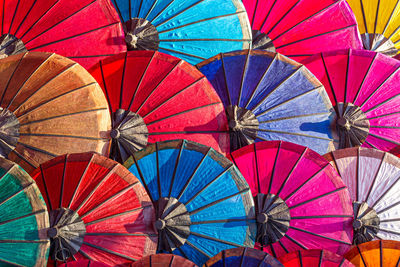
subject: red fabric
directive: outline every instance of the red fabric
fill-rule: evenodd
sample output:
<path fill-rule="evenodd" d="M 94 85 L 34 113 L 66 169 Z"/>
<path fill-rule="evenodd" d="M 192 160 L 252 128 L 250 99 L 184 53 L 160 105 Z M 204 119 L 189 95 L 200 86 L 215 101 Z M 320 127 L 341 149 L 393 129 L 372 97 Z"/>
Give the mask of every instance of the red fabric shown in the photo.
<path fill-rule="evenodd" d="M 320 266 L 327 267 L 350 267 L 355 266 L 345 259 L 343 257 L 328 251 L 324 251 L 315 249 L 316 250 L 307 250 L 297 251 L 287 254 L 283 256 L 278 259 L 285 267 L 303 267 L 301 266 L 314 267 Z"/>
<path fill-rule="evenodd" d="M 58 266 L 61 267 L 108 267 L 110 266 L 103 263 L 97 262 L 89 260 L 82 260 L 74 262 L 66 263 Z"/>

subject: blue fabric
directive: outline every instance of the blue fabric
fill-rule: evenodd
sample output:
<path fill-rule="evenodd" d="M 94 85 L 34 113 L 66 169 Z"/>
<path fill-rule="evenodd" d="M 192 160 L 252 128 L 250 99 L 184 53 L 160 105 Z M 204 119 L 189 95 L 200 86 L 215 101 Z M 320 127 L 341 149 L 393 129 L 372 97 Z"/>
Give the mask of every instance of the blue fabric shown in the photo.
<path fill-rule="evenodd" d="M 316 83 L 316 79 L 304 66 L 300 68 L 298 64 L 280 55 L 276 56 L 272 53 L 253 54 L 246 52 L 234 55 L 224 55 L 223 59 L 217 58 L 199 69 L 210 81 L 218 93 L 224 105 L 232 104 L 252 111 L 260 123 L 257 141 L 268 140 L 284 140 L 306 146 L 321 154 L 327 153 L 333 140 L 331 124 L 334 117 L 333 109 L 324 88 L 320 84 Z"/>
<path fill-rule="evenodd" d="M 125 22 L 132 18 L 144 18 L 153 24 L 159 33 L 160 42 L 159 51 L 173 55 L 183 59 L 192 64 L 196 64 L 219 53 L 243 49 L 245 47 L 249 47 L 251 32 L 250 25 L 247 16 L 243 16 L 245 9 L 240 0 L 174 0 L 111 0 L 119 12 L 122 20 Z M 242 15 L 242 20 L 240 20 L 238 15 L 239 11 Z M 198 41 L 192 39 L 211 39 Z"/>

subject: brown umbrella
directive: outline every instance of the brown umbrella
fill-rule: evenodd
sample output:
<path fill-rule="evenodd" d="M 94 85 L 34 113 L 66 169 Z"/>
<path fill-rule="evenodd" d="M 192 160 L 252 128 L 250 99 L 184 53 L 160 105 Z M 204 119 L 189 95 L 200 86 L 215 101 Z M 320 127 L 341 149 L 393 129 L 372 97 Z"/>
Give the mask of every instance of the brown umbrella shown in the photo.
<path fill-rule="evenodd" d="M 42 163 L 61 154 L 77 152 L 94 151 L 107 155 L 109 151 L 109 142 L 106 137 L 111 126 L 111 122 L 106 100 L 100 87 L 85 69 L 73 61 L 55 54 L 34 52 L 22 53 L 0 60 L 0 155 L 9 158 L 20 165 L 29 172 L 38 167 Z"/>

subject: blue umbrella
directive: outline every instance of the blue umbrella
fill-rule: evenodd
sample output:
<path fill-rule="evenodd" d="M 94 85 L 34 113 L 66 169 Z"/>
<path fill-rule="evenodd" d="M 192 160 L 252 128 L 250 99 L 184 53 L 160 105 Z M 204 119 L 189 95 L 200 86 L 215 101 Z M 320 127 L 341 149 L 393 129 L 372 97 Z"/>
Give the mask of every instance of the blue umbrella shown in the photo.
<path fill-rule="evenodd" d="M 333 108 L 322 84 L 302 65 L 280 54 L 257 50 L 245 50 L 218 55 L 197 65 L 199 69 L 209 80 L 221 98 L 226 110 L 229 122 L 231 141 L 231 149 L 235 150 L 243 146 L 259 141 L 282 140 L 306 146 L 322 154 L 333 149 L 333 134 L 331 125 L 333 118 Z"/>
<path fill-rule="evenodd" d="M 194 142 L 182 140 L 155 143 L 136 153 L 123 164 L 142 182 L 155 206 L 156 210 L 156 219 L 155 226 L 159 233 L 158 252 L 165 253 L 171 253 L 185 257 L 201 266 L 211 257 L 223 250 L 240 246 L 253 247 L 255 239 L 256 229 L 254 204 L 248 184 L 235 166 L 226 158 L 211 148 Z"/>
<path fill-rule="evenodd" d="M 250 48 L 251 42 L 251 27 L 244 6 L 240 0 L 118 0 L 112 0 L 124 24 L 127 45 L 129 50 L 158 50 L 183 59 L 192 64 L 198 63 L 219 53 Z"/>

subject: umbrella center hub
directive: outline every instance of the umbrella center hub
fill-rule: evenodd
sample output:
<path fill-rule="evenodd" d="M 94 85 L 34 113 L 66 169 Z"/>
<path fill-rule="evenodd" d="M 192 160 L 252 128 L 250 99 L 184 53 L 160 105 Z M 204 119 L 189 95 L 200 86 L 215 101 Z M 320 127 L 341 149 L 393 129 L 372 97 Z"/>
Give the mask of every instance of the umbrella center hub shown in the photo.
<path fill-rule="evenodd" d="M 112 129 L 110 133 L 110 135 L 112 139 L 116 139 L 120 138 L 120 134 L 121 135 L 119 130 L 117 129 Z"/>
<path fill-rule="evenodd" d="M 257 232 L 256 241 L 262 245 L 260 246 L 264 246 L 272 244 L 280 240 L 285 234 L 288 231 L 291 218 L 290 212 L 288 207 L 284 200 L 277 196 L 273 194 L 266 194 L 258 193 L 254 198 L 256 206 L 256 214 Z"/>
<path fill-rule="evenodd" d="M 51 244 L 50 249 L 50 254 L 53 260 L 65 262 L 66 261 L 78 252 L 83 242 L 84 237 L 86 233 L 86 228 L 84 222 L 76 212 L 70 209 L 66 208 L 61 208 L 49 211 L 50 223 L 50 228 L 48 229 L 47 234 L 50 239 Z"/>
<path fill-rule="evenodd" d="M 259 128 L 259 122 L 256 117 L 251 110 L 248 110 L 235 105 L 236 106 L 228 106 L 226 109 L 228 120 L 229 129 L 231 146 L 234 151 L 244 146 L 254 143 L 254 141 L 257 137 L 257 132 Z"/>
<path fill-rule="evenodd" d="M 376 212 L 373 208 L 369 207 L 366 202 L 353 202 L 354 219 L 353 224 L 354 233 L 353 238 L 353 244 L 357 245 L 366 242 L 373 240 L 376 236 L 379 231 L 380 220 Z"/>
<path fill-rule="evenodd" d="M 133 18 L 126 22 L 124 26 L 125 34 L 125 40 L 129 51 L 136 50 L 158 50 L 159 45 L 160 41 L 158 32 L 155 26 L 148 21 L 142 18 Z"/>
<path fill-rule="evenodd" d="M 19 137 L 20 124 L 16 116 L 12 112 L 7 109 L 0 108 L 0 141 L 1 139 L 0 146 L 0 156 L 7 157 L 10 152 L 14 149 L 18 141 Z"/>
<path fill-rule="evenodd" d="M 23 42 L 12 34 L 4 34 L 0 36 L 0 59 L 5 58 L 12 55 L 20 53 L 27 52 L 27 50 Z"/>
<path fill-rule="evenodd" d="M 377 52 L 379 52 L 391 57 L 395 56 L 399 51 L 395 46 L 395 45 L 391 40 L 386 38 L 384 35 L 377 33 L 373 34 L 367 33 L 361 35 L 362 41 L 363 41 L 363 45 L 365 49 Z"/>
<path fill-rule="evenodd" d="M 180 202 L 175 198 L 171 197 L 167 198 L 164 197 L 159 199 L 155 204 L 156 210 L 156 218 L 155 227 L 158 231 L 158 250 L 161 251 L 173 252 L 175 249 L 180 247 L 185 244 L 186 241 L 190 234 L 190 229 L 191 221 L 190 216 L 184 204 Z"/>
<path fill-rule="evenodd" d="M 271 39 L 264 33 L 258 30 L 253 30 L 252 33 L 253 38 L 252 41 L 252 49 L 259 49 L 266 50 L 272 52 L 276 52 L 276 49 Z"/>

